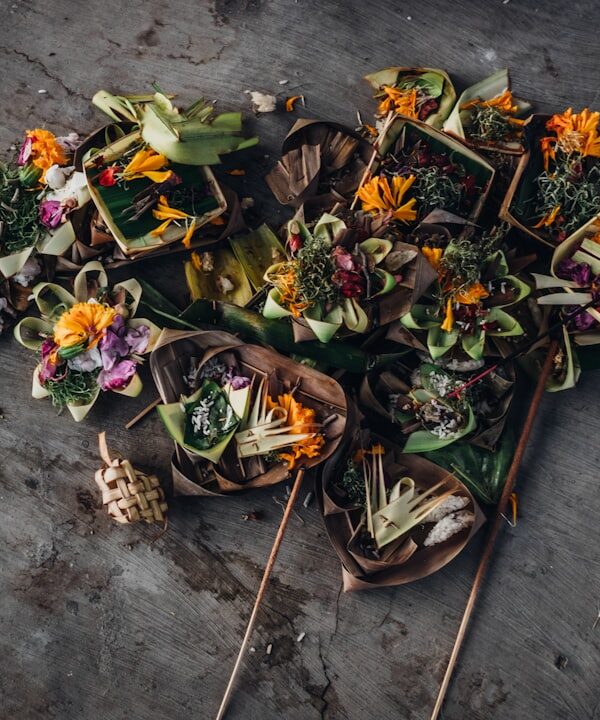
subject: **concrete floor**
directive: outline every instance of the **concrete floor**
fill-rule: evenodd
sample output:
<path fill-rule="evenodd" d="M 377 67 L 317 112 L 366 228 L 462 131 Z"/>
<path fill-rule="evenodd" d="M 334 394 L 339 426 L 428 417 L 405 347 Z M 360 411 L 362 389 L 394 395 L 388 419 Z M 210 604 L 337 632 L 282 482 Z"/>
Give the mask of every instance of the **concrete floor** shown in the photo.
<path fill-rule="evenodd" d="M 123 424 L 154 397 L 149 374 L 145 392 L 135 400 L 103 397 L 81 427 L 29 396 L 32 356 L 8 337 L 0 339 L 0 506 L 0 717 L 18 720 L 177 720 L 215 716 L 281 512 L 271 496 L 284 494 L 282 487 L 229 499 L 173 501 L 168 533 L 151 545 L 156 529 L 112 526 L 100 508 L 93 476 L 98 464 L 96 434 L 106 428 L 111 445 L 139 464 L 167 478 L 170 444 L 154 416 L 127 433 Z M 445 67 L 462 87 L 504 66 L 511 67 L 514 88 L 542 111 L 599 104 L 596 2 L 463 1 L 329 2 L 278 0 L 144 0 L 90 2 L 7 0 L 0 29 L 0 147 L 7 148 L 28 126 L 44 124 L 53 129 L 89 131 L 103 121 L 88 101 L 96 90 L 143 92 L 154 79 L 187 101 L 201 94 L 227 108 L 247 103 L 244 89 L 305 94 L 308 108 L 300 114 L 354 123 L 357 108 L 367 115 L 372 106 L 362 74 L 396 63 Z M 600 559 L 598 548 L 600 429 L 598 374 L 591 373 L 572 391 L 545 399 L 520 480 L 521 519 L 516 529 L 506 527 L 443 713 L 447 720 L 599 720 L 600 625 L 593 630 L 600 600 Z M 443 571 L 411 586 L 358 595 L 341 594 L 339 566 L 313 504 L 292 520 L 256 631 L 229 717 L 233 720 L 427 719 L 449 654 L 484 535 Z M 274 161 L 291 117 L 272 113 L 252 122 L 263 142 L 238 190 L 257 199 L 259 212 L 276 225 L 286 214 L 272 202 L 261 178 Z M 162 274 L 183 291 L 182 259 L 146 263 L 142 272 L 153 281 Z M 264 511 L 260 522 L 242 520 L 251 509 Z"/>

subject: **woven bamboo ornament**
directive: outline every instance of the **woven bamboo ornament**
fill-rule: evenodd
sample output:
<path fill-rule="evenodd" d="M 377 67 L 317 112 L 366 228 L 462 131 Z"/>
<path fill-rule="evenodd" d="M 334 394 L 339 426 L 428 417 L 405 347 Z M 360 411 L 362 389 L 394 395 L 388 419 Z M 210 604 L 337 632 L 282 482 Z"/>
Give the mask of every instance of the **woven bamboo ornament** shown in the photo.
<path fill-rule="evenodd" d="M 99 436 L 99 450 L 105 466 L 97 471 L 95 475 L 95 480 L 102 492 L 102 501 L 110 517 L 120 524 L 128 524 L 142 520 L 148 523 L 157 522 L 166 523 L 167 504 L 165 500 L 165 496 L 158 479 L 155 475 L 148 475 L 134 468 L 128 460 L 117 458 L 111 459 L 107 446 L 105 433 L 101 432 Z"/>

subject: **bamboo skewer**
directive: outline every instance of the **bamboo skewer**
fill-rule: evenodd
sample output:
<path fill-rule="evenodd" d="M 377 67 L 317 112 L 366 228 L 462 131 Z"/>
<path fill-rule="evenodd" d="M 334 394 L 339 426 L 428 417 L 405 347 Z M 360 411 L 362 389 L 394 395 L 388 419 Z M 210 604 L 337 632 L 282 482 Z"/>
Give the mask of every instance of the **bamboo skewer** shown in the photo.
<path fill-rule="evenodd" d="M 147 415 L 147 414 L 161 403 L 161 398 L 156 398 L 133 418 L 125 424 L 125 428 L 130 429 Z"/>
<path fill-rule="evenodd" d="M 297 498 L 302 482 L 304 474 L 304 468 L 300 468 L 295 478 L 293 486 L 266 565 L 261 582 L 236 661 L 215 720 L 222 720 L 225 716 L 236 679 L 239 673 L 247 645 L 253 631 L 257 616 L 269 582 L 270 576 L 278 554 L 292 510 Z"/>
<path fill-rule="evenodd" d="M 477 570 L 465 608 L 452 651 L 430 720 L 437 720 L 443 704 L 467 630 L 479 592 L 482 586 L 509 501 L 527 445 L 531 431 L 542 397 L 546 383 L 553 368 L 553 364 L 558 347 L 557 341 L 553 340 L 550 345 L 530 405 L 519 441 L 510 467 L 507 476 L 505 484 Z"/>
<path fill-rule="evenodd" d="M 362 176 L 356 191 L 351 205 L 350 210 L 354 209 L 358 200 L 358 193 L 369 177 L 373 165 L 379 153 L 380 145 L 384 138 L 396 115 L 393 111 L 390 111 L 385 120 L 380 132 L 373 145 L 374 149 L 368 164 Z"/>

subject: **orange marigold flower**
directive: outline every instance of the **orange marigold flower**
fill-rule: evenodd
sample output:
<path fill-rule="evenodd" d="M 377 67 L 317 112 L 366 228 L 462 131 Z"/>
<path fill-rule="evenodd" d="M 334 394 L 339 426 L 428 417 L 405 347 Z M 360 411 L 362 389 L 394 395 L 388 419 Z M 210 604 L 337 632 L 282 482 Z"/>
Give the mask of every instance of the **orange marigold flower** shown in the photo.
<path fill-rule="evenodd" d="M 282 407 L 287 411 L 287 425 L 291 427 L 290 435 L 301 434 L 314 431 L 317 426 L 315 411 L 311 408 L 304 406 L 293 398 L 293 394 L 288 393 L 279 396 L 276 404 L 269 396 L 267 399 L 267 406 L 272 409 L 275 405 Z M 292 444 L 289 451 L 279 453 L 280 458 L 288 463 L 288 468 L 293 469 L 297 461 L 302 457 L 312 458 L 318 456 L 325 443 L 324 437 L 316 432 L 313 436 Z"/>
<path fill-rule="evenodd" d="M 588 108 L 584 108 L 580 113 L 573 113 L 572 108 L 568 108 L 564 113 L 553 115 L 546 123 L 547 130 L 554 133 L 556 137 L 550 136 L 541 139 L 541 146 L 546 168 L 547 170 L 547 157 L 554 157 L 555 148 L 559 147 L 565 153 L 577 153 L 583 156 L 600 157 L 600 137 L 598 133 L 598 126 L 600 122 L 600 112 L 591 112 Z"/>
<path fill-rule="evenodd" d="M 460 290 L 453 295 L 454 302 L 467 305 L 476 304 L 485 298 L 489 297 L 489 293 L 486 289 L 480 282 L 477 282 Z"/>
<path fill-rule="evenodd" d="M 386 176 L 375 176 L 358 190 L 357 195 L 362 202 L 362 209 L 373 214 L 384 213 L 389 213 L 392 219 L 406 223 L 416 220 L 417 215 L 415 207 L 416 199 L 412 198 L 404 202 L 404 196 L 410 188 L 415 180 L 415 176 L 411 175 L 407 177 L 393 176 L 391 186 Z"/>
<path fill-rule="evenodd" d="M 151 148 L 143 148 L 135 153 L 135 154 L 123 171 L 122 176 L 123 180 L 132 180 L 145 177 L 156 183 L 161 183 L 166 181 L 173 173 L 169 170 L 162 170 L 168 163 L 167 158 L 163 155 L 158 153 Z"/>
<path fill-rule="evenodd" d="M 301 299 L 299 292 L 295 267 L 293 263 L 283 263 L 277 267 L 277 271 L 269 274 L 269 281 L 276 289 L 279 294 L 279 303 L 296 317 L 300 317 L 303 311 L 309 308 L 308 303 Z"/>
<path fill-rule="evenodd" d="M 493 107 L 507 114 L 512 115 L 516 114 L 518 111 L 518 106 L 514 100 L 511 91 L 508 89 L 502 93 L 488 100 L 483 100 L 480 98 L 476 98 L 463 104 L 460 108 L 462 110 L 470 109 L 477 106 L 488 107 Z"/>
<path fill-rule="evenodd" d="M 89 349 L 95 347 L 103 336 L 104 332 L 112 323 L 116 314 L 114 308 L 98 303 L 82 302 L 74 305 L 60 316 L 54 328 L 54 341 L 61 349 L 76 345 L 83 344 Z"/>
<path fill-rule="evenodd" d="M 417 100 L 417 89 L 404 90 L 391 86 L 384 85 L 381 89 L 381 94 L 384 98 L 379 102 L 378 111 L 379 115 L 384 116 L 391 112 L 413 118 L 417 118 L 418 114 L 416 106 Z"/>
<path fill-rule="evenodd" d="M 548 227 L 553 224 L 560 211 L 561 207 L 560 205 L 556 205 L 551 212 L 546 215 L 537 223 L 532 227 L 537 228 Z"/>
<path fill-rule="evenodd" d="M 288 97 L 285 102 L 285 108 L 286 112 L 291 112 L 294 110 L 295 104 L 300 99 L 304 100 L 304 95 L 295 95 L 297 96 Z"/>
<path fill-rule="evenodd" d="M 186 233 L 182 241 L 185 247 L 189 247 L 189 243 L 192 235 L 195 229 L 195 218 L 191 224 L 187 225 L 187 219 L 192 217 L 183 211 L 171 207 L 166 196 L 161 195 L 156 207 L 152 212 L 154 218 L 164 221 L 150 232 L 150 235 L 154 237 L 161 237 L 173 221 L 186 220 Z"/>
<path fill-rule="evenodd" d="M 49 131 L 37 128 L 33 130 L 27 131 L 26 136 L 32 140 L 31 151 L 31 160 L 34 165 L 42 170 L 42 174 L 40 178 L 40 182 L 45 183 L 45 175 L 47 170 L 54 165 L 66 165 L 67 159 L 64 149 L 58 142 L 55 135 Z"/>
<path fill-rule="evenodd" d="M 441 260 L 443 255 L 443 248 L 436 248 L 425 246 L 421 248 L 422 255 L 423 254 L 431 266 L 437 271 L 439 271 L 440 267 Z"/>

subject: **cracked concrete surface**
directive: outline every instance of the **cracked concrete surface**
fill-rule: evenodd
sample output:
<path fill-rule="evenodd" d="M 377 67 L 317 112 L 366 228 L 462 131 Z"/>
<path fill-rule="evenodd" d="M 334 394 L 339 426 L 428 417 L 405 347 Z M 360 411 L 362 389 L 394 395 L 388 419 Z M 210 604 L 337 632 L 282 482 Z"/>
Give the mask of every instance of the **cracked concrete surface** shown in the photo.
<path fill-rule="evenodd" d="M 123 425 L 155 396 L 147 372 L 145 392 L 137 399 L 102 398 L 81 427 L 29 397 L 32 357 L 9 338 L 0 338 L 0 503 L 0 716 L 29 720 L 177 720 L 215 716 L 281 512 L 269 490 L 229 499 L 173 501 L 168 533 L 154 542 L 158 529 L 112 527 L 99 506 L 93 475 L 98 465 L 96 432 L 106 429 L 110 444 L 138 464 L 168 478 L 169 444 L 155 416 L 126 433 Z M 8 148 L 28 126 L 40 124 L 56 130 L 92 130 L 103 122 L 88 101 L 96 90 L 143 92 L 154 79 L 189 102 L 201 94 L 225 109 L 247 104 L 244 89 L 306 95 L 307 107 L 294 115 L 334 118 L 353 126 L 358 108 L 366 118 L 372 106 L 362 74 L 391 64 L 446 66 L 462 86 L 508 65 L 518 94 L 534 100 L 541 110 L 599 103 L 594 2 L 436 2 L 424 0 L 325 3 L 312 0 L 215 0 L 132 0 L 128 3 L 8 0 L 0 32 L 0 148 Z M 597 485 L 598 375 L 589 373 L 575 392 L 546 398 L 521 480 L 519 525 L 505 530 L 444 710 L 445 720 L 599 720 L 600 708 L 597 687 L 600 629 L 592 630 L 600 594 L 597 520 L 600 507 Z M 480 537 L 463 555 L 435 576 L 407 587 L 349 596 L 341 592 L 339 567 L 313 504 L 292 520 L 231 707 L 231 720 L 366 720 L 426 720 L 442 676 L 477 559 Z M 288 214 L 273 203 L 262 179 L 274 161 L 293 116 L 275 114 L 249 119 L 262 141 L 244 178 L 227 178 L 241 194 L 256 197 L 258 214 L 277 224 Z M 135 269 L 179 301 L 184 300 L 181 258 L 138 265 Z M 255 508 L 265 516 L 255 523 L 241 518 Z"/>

